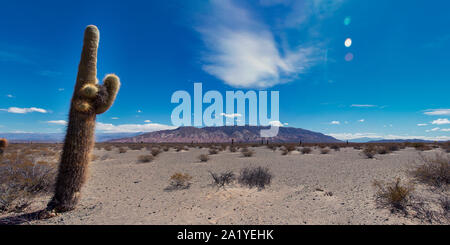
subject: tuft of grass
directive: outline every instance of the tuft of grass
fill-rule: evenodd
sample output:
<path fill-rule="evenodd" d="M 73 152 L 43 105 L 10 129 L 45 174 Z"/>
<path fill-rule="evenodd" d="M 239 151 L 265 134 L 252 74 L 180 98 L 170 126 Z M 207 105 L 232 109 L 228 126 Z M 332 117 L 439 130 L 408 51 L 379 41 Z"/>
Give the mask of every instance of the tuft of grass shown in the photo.
<path fill-rule="evenodd" d="M 235 176 L 233 172 L 231 171 L 227 171 L 220 174 L 212 173 L 214 172 L 209 172 L 211 175 L 213 179 L 213 184 L 219 187 L 223 187 L 227 184 L 230 184 L 235 178 Z"/>
<path fill-rule="evenodd" d="M 198 157 L 201 162 L 207 162 L 209 160 L 209 156 L 205 154 L 200 154 L 202 155 L 198 155 L 200 156 Z"/>
<path fill-rule="evenodd" d="M 447 186 L 450 182 L 450 156 L 442 154 L 437 154 L 433 157 L 426 157 L 421 154 L 421 159 L 424 164 L 423 164 L 416 169 L 412 171 L 413 176 L 419 181 L 436 187 L 440 187 Z"/>
<path fill-rule="evenodd" d="M 153 155 L 141 155 L 138 157 L 138 161 L 141 163 L 147 163 L 153 161 L 154 157 Z"/>
<path fill-rule="evenodd" d="M 376 201 L 379 206 L 385 208 L 390 208 L 391 212 L 395 212 L 400 211 L 406 213 L 406 206 L 410 203 L 411 195 L 414 189 L 414 187 L 412 183 L 407 184 L 403 185 L 400 178 L 397 178 L 394 182 L 390 183 L 386 183 L 379 181 L 374 181 L 373 185 L 378 189 L 376 193 Z"/>
<path fill-rule="evenodd" d="M 113 147 L 111 145 L 107 145 L 103 148 L 107 151 L 112 151 Z"/>
<path fill-rule="evenodd" d="M 127 148 L 124 147 L 120 147 L 119 149 L 119 153 L 126 153 L 127 152 Z"/>
<path fill-rule="evenodd" d="M 273 177 L 268 168 L 258 167 L 256 168 L 245 168 L 241 170 L 240 175 L 238 179 L 238 182 L 243 185 L 245 185 L 251 188 L 256 187 L 258 187 L 258 189 L 264 189 L 266 185 L 270 185 L 271 181 Z"/>
<path fill-rule="evenodd" d="M 189 188 L 191 184 L 190 181 L 192 180 L 192 176 L 189 176 L 191 175 L 185 173 L 185 174 L 177 172 L 170 177 L 170 182 L 169 187 L 166 188 L 166 190 L 170 190 L 187 189 Z"/>

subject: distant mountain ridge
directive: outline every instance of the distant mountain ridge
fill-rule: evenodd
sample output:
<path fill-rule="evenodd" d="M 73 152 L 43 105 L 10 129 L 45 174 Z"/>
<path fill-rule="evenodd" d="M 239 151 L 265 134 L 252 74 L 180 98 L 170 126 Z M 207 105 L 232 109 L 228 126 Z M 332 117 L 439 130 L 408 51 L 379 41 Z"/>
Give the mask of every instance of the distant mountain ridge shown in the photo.
<path fill-rule="evenodd" d="M 66 133 L 0 133 L 0 138 L 4 138 L 8 139 L 12 143 L 27 143 L 31 142 L 42 143 L 56 143 L 63 142 Z M 136 136 L 137 135 L 142 134 L 142 132 L 138 133 L 96 133 L 95 137 L 97 142 L 102 142 L 107 141 L 113 139 Z"/>
<path fill-rule="evenodd" d="M 201 128 L 191 127 L 181 127 L 171 130 L 165 130 L 141 134 L 141 135 L 119 139 L 109 141 L 112 142 L 134 142 L 157 143 L 189 143 L 193 142 L 198 143 L 212 143 L 231 142 L 232 138 L 236 142 L 257 142 L 261 141 L 260 132 L 261 129 L 267 129 L 270 127 L 256 126 L 222 126 L 218 127 L 205 127 Z M 275 137 L 269 138 L 270 142 L 290 142 L 327 143 L 336 143 L 343 142 L 330 136 L 325 135 L 321 133 L 305 130 L 300 128 L 286 127 L 280 127 L 278 135 Z"/>

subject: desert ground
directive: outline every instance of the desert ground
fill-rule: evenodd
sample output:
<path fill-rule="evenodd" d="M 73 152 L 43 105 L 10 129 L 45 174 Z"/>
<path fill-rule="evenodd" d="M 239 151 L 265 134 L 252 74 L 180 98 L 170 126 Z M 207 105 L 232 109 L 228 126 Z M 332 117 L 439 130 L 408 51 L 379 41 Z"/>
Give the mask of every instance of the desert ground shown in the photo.
<path fill-rule="evenodd" d="M 413 211 L 405 212 L 394 212 L 388 207 L 379 207 L 376 201 L 377 190 L 373 184 L 374 180 L 391 182 L 398 178 L 405 182 L 414 183 L 413 195 L 425 201 L 431 210 L 429 214 L 443 212 L 438 203 L 441 197 L 448 197 L 448 190 L 434 187 L 415 181 L 409 172 L 422 164 L 420 156 L 450 155 L 440 148 L 419 151 L 411 147 L 385 154 L 378 154 L 372 159 L 367 158 L 361 149 L 350 147 L 341 147 L 339 151 L 331 149 L 327 154 L 322 154 L 320 147 L 314 146 L 310 154 L 302 154 L 297 148 L 286 155 L 278 148 L 274 151 L 265 146 L 249 147 L 255 153 L 249 157 L 244 157 L 240 151 L 231 152 L 227 149 L 211 155 L 208 148 L 191 147 L 178 151 L 174 148 L 162 152 L 149 162 L 138 162 L 139 156 L 151 154 L 148 148 L 133 150 L 124 146 L 127 152 L 119 153 L 118 146 L 108 150 L 100 147 L 95 148 L 90 166 L 89 178 L 82 192 L 81 202 L 76 209 L 49 219 L 38 220 L 24 218 L 28 214 L 44 208 L 51 197 L 50 193 L 34 197 L 33 202 L 22 210 L 0 213 L 0 223 L 7 224 L 149 224 L 155 225 L 164 224 L 304 224 L 312 225 L 333 224 L 449 224 L 448 211 L 440 221 L 428 220 Z M 250 188 L 235 181 L 222 187 L 214 185 L 210 172 L 217 173 L 231 171 L 237 176 L 244 167 L 267 167 L 272 176 L 271 183 L 263 188 Z M 177 172 L 192 176 L 189 188 L 172 189 L 168 188 L 171 176 Z M 198 160 L 201 154 L 209 154 L 209 160 L 205 162 Z"/>

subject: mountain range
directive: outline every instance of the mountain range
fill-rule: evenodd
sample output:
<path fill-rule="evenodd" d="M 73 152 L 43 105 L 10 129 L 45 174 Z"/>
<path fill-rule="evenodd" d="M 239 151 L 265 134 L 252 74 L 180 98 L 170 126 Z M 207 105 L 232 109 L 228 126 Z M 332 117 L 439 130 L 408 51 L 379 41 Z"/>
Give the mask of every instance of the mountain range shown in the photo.
<path fill-rule="evenodd" d="M 260 136 L 260 130 L 269 128 L 270 127 L 256 126 L 222 126 L 218 127 L 205 127 L 201 128 L 191 127 L 181 127 L 171 130 L 165 130 L 141 134 L 141 135 L 113 140 L 110 142 L 134 142 L 157 143 L 167 142 L 174 143 L 209 143 L 230 142 L 234 139 L 234 142 L 259 142 L 263 139 Z M 305 130 L 305 129 L 289 127 L 281 127 L 280 126 L 278 136 L 269 138 L 270 142 L 291 142 L 326 143 L 334 143 L 343 142 L 330 136 L 325 135 L 321 133 Z"/>

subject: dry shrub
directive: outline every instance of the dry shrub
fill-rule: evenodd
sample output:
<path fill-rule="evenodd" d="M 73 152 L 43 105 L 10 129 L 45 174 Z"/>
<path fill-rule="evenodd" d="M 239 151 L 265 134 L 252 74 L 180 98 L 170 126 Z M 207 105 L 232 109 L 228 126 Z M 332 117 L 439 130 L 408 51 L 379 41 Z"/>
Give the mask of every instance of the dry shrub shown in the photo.
<path fill-rule="evenodd" d="M 327 154 L 331 151 L 327 148 L 322 148 L 324 149 L 321 149 L 320 153 L 321 151 L 321 154 Z"/>
<path fill-rule="evenodd" d="M 277 147 L 277 146 L 273 144 L 269 144 L 268 146 L 267 144 L 267 148 L 273 150 L 271 151 L 276 151 Z"/>
<path fill-rule="evenodd" d="M 377 153 L 383 155 L 383 154 L 387 154 L 391 152 L 389 151 L 388 147 L 384 146 L 380 146 L 376 148 Z"/>
<path fill-rule="evenodd" d="M 423 151 L 431 150 L 432 148 L 428 145 L 424 143 L 413 143 L 412 145 L 416 150 Z"/>
<path fill-rule="evenodd" d="M 363 153 L 366 157 L 370 159 L 374 158 L 374 157 L 376 154 L 376 148 L 371 145 L 363 149 Z"/>
<path fill-rule="evenodd" d="M 202 155 L 198 155 L 200 156 L 198 157 L 201 162 L 207 162 L 209 160 L 209 156 L 205 154 L 200 154 Z"/>
<path fill-rule="evenodd" d="M 243 157 L 249 157 L 253 156 L 254 152 L 253 150 L 247 148 L 243 148 L 241 151 Z"/>
<path fill-rule="evenodd" d="M 153 161 L 154 157 L 153 155 L 140 155 L 138 158 L 138 162 L 143 163 L 147 163 Z"/>
<path fill-rule="evenodd" d="M 163 151 L 167 152 L 167 150 L 168 152 L 170 148 L 168 146 L 164 146 L 163 149 Z"/>
<path fill-rule="evenodd" d="M 437 187 L 442 187 L 447 186 L 450 182 L 450 157 L 446 155 L 442 154 L 437 154 L 433 157 L 426 157 L 421 154 L 421 159 L 424 164 L 420 166 L 416 169 L 412 171 L 413 176 L 420 181 L 427 184 Z"/>
<path fill-rule="evenodd" d="M 210 148 L 208 151 L 210 155 L 218 154 L 219 150 L 218 152 L 218 149 L 214 148 Z"/>
<path fill-rule="evenodd" d="M 191 184 L 190 181 L 192 178 L 193 177 L 188 174 L 185 174 L 177 172 L 170 177 L 170 183 L 169 187 L 166 188 L 166 190 L 170 190 L 185 189 L 189 188 Z"/>
<path fill-rule="evenodd" d="M 219 187 L 223 187 L 227 184 L 230 184 L 235 178 L 235 176 L 233 172 L 231 171 L 227 171 L 220 174 L 218 174 L 211 172 L 210 173 L 213 179 L 213 184 Z"/>
<path fill-rule="evenodd" d="M 304 154 L 308 154 L 312 152 L 312 149 L 309 147 L 304 147 L 301 149 L 301 153 Z"/>
<path fill-rule="evenodd" d="M 258 187 L 258 189 L 264 189 L 266 185 L 270 185 L 271 181 L 273 177 L 271 173 L 269 172 L 268 168 L 258 167 L 256 168 L 245 168 L 241 170 L 240 175 L 238 179 L 238 182 L 243 185 L 245 185 L 251 188 L 256 187 Z"/>
<path fill-rule="evenodd" d="M 11 152 L 2 158 L 2 162 L 0 165 L 0 212 L 8 212 L 12 211 L 17 212 L 21 211 L 31 204 L 33 198 L 42 194 L 47 194 L 52 191 L 56 175 L 56 164 L 43 161 L 38 161 L 30 155 L 26 155 L 15 152 Z"/>
<path fill-rule="evenodd" d="M 229 147 L 230 152 L 236 152 L 237 150 L 237 148 L 236 147 L 232 145 L 232 146 Z"/>
<path fill-rule="evenodd" d="M 107 145 L 103 148 L 107 151 L 112 151 L 113 147 L 111 145 Z"/>
<path fill-rule="evenodd" d="M 392 144 L 387 147 L 390 152 L 394 152 L 400 150 L 400 147 L 396 144 Z"/>
<path fill-rule="evenodd" d="M 338 145 L 332 145 L 330 148 L 336 151 L 340 151 L 340 146 Z"/>
<path fill-rule="evenodd" d="M 120 147 L 119 149 L 119 153 L 126 153 L 127 152 L 127 148 L 124 147 Z"/>
<path fill-rule="evenodd" d="M 376 195 L 376 201 L 379 206 L 385 208 L 391 208 L 391 212 L 401 211 L 406 213 L 406 207 L 409 203 L 411 199 L 411 195 L 414 189 L 413 183 L 409 183 L 405 185 L 401 185 L 401 179 L 397 178 L 395 182 L 390 183 L 386 183 L 379 181 L 374 181 L 373 185 L 378 189 Z"/>
<path fill-rule="evenodd" d="M 159 148 L 154 147 L 154 148 L 151 149 L 151 154 L 155 157 L 161 153 L 161 149 Z"/>

